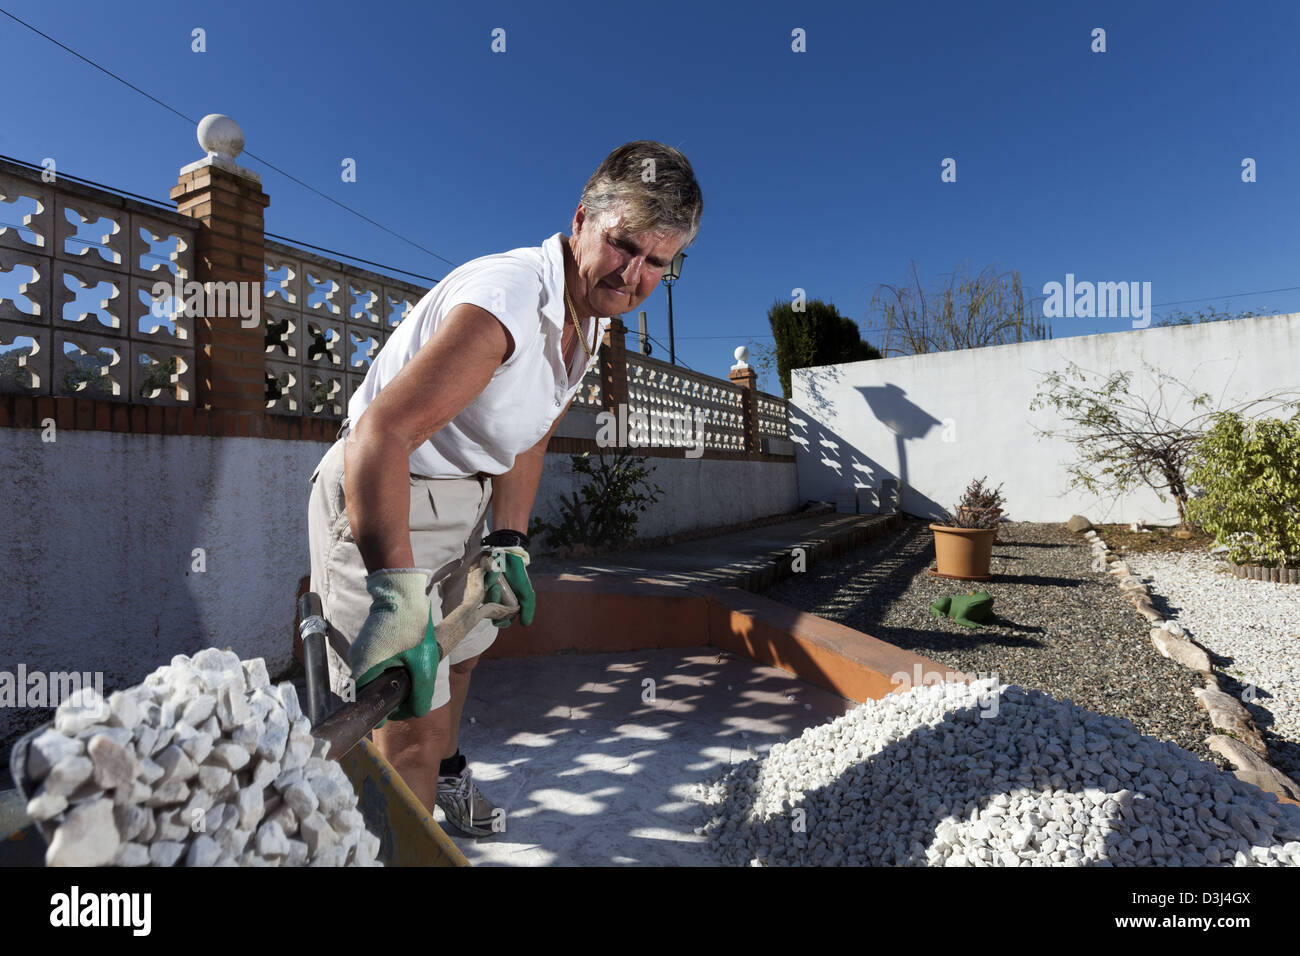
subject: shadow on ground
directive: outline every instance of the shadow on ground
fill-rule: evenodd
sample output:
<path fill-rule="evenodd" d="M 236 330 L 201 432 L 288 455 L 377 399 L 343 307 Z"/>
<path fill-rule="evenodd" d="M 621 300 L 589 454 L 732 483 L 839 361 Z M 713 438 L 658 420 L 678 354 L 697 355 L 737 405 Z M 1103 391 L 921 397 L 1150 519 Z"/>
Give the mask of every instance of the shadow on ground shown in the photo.
<path fill-rule="evenodd" d="M 446 825 L 440 809 L 435 817 L 474 865 L 716 865 L 714 854 L 694 830 L 703 823 L 697 788 L 732 764 L 759 756 L 771 745 L 844 713 L 853 704 L 769 666 L 706 648 L 484 660 L 475 669 L 461 727 L 461 747 L 485 796 L 505 811 L 506 832 L 481 839 L 463 837 Z"/>

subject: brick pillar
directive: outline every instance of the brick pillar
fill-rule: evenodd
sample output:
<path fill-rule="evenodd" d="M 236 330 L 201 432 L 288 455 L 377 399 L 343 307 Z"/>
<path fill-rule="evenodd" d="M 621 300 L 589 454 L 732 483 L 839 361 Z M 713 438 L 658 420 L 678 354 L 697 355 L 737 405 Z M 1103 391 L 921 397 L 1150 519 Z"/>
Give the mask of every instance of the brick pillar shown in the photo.
<path fill-rule="evenodd" d="M 209 157 L 182 168 L 178 183 L 170 192 L 179 212 L 191 216 L 200 224 L 196 235 L 195 278 L 209 292 L 195 321 L 196 357 L 196 405 L 218 411 L 265 412 L 265 320 L 262 315 L 264 267 L 264 208 L 270 203 L 256 174 L 235 164 L 234 159 L 243 148 L 243 134 L 228 116 L 207 116 L 199 125 L 199 140 Z M 228 293 L 237 290 L 234 303 L 257 304 L 245 313 L 229 307 Z"/>
<path fill-rule="evenodd" d="M 745 425 L 745 451 L 750 454 L 755 454 L 761 451 L 761 445 L 758 429 L 757 402 L 757 375 L 754 369 L 746 365 L 731 368 L 728 376 L 730 381 L 744 389 L 743 393 Z"/>
<path fill-rule="evenodd" d="M 626 327 L 618 316 L 614 316 L 604 337 L 600 361 L 603 409 L 617 414 L 618 406 L 628 401 L 627 364 L 625 343 Z"/>

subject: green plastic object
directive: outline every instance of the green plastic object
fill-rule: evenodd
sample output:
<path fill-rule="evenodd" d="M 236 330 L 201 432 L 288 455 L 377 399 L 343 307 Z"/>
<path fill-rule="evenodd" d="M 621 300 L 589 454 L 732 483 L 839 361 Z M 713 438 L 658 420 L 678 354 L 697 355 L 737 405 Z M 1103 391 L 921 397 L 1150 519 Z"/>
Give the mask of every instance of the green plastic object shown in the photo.
<path fill-rule="evenodd" d="M 969 628 L 977 628 L 991 616 L 992 612 L 993 599 L 987 590 L 938 599 L 929 608 L 935 618 L 949 618 Z"/>

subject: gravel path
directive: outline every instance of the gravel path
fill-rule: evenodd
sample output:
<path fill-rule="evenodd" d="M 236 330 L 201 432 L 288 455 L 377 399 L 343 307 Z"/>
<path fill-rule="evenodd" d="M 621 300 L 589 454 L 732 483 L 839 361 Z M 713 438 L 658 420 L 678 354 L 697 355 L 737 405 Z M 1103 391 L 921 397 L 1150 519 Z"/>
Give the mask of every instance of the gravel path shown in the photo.
<path fill-rule="evenodd" d="M 1243 702 L 1264 734 L 1272 764 L 1293 778 L 1300 776 L 1300 586 L 1241 579 L 1227 573 L 1225 563 L 1207 554 L 1138 553 L 1124 556 L 1130 570 L 1150 585 L 1154 605 L 1166 616 L 1175 618 L 1189 635 L 1209 651 L 1224 690 Z"/>
<path fill-rule="evenodd" d="M 1048 694 L 1097 713 L 1131 721 L 1137 731 L 1177 745 L 1222 769 L 1230 766 L 1202 742 L 1214 730 L 1191 692 L 1202 684 L 1192 672 L 1158 654 L 1149 641 L 1149 625 L 1122 597 L 1112 577 L 1092 571 L 1088 542 L 1055 524 L 1003 523 L 990 567 L 995 579 L 983 585 L 935 578 L 925 572 L 933 564 L 933 536 L 926 521 L 908 518 L 900 531 L 786 580 L 763 593 L 772 599 L 838 622 L 961 671 Z M 934 600 L 973 588 L 986 588 L 994 598 L 994 619 L 979 629 L 968 629 L 947 619 L 934 619 L 927 610 Z"/>

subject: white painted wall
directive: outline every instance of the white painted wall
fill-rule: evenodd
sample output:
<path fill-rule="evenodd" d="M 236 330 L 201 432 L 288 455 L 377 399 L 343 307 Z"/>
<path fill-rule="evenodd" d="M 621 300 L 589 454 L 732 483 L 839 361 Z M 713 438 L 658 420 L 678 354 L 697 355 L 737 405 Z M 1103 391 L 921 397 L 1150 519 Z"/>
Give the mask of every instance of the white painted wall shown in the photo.
<path fill-rule="evenodd" d="M 876 487 L 883 476 L 902 478 L 902 511 L 927 517 L 952 506 L 970 479 L 988 475 L 992 484 L 1004 483 L 1008 519 L 1059 522 L 1078 512 L 1095 521 L 1176 524 L 1177 510 L 1172 498 L 1163 503 L 1146 487 L 1115 500 L 1070 489 L 1066 466 L 1076 458 L 1074 447 L 1064 440 L 1036 438 L 1033 427 L 1053 429 L 1063 425 L 1050 408 L 1032 412 L 1028 409 L 1045 372 L 1064 369 L 1071 360 L 1082 368 L 1104 373 L 1120 369 L 1134 371 L 1132 389 L 1155 395 L 1152 380 L 1142 367 L 1143 360 L 1197 392 L 1210 392 L 1217 407 L 1227 407 L 1281 389 L 1300 389 L 1300 314 L 1156 328 L 796 370 L 792 377 L 791 432 L 797 443 L 798 486 L 804 498 L 833 501 L 837 488 L 858 485 L 862 510 L 875 510 L 862 490 Z M 1180 388 L 1165 385 L 1166 404 L 1175 423 L 1195 414 Z"/>
<path fill-rule="evenodd" d="M 647 457 L 647 467 L 654 470 L 648 480 L 663 489 L 664 493 L 656 504 L 640 515 L 637 529 L 639 537 L 657 537 L 675 533 L 737 523 L 754 518 L 792 512 L 801 505 L 795 466 L 790 463 Z M 559 518 L 558 500 L 578 490 L 585 477 L 572 474 L 571 455 L 547 453 L 534 515 L 555 524 Z"/>
<path fill-rule="evenodd" d="M 0 428 L 0 479 L 7 525 L 0 539 L 0 669 L 14 674 L 20 662 L 29 670 L 102 672 L 105 690 L 134 684 L 173 656 L 209 646 L 229 647 L 242 657 L 265 657 L 272 674 L 290 665 L 295 589 L 309 570 L 307 512 L 311 473 L 329 446 L 325 443 L 245 438 L 211 438 L 60 431 L 53 443 L 42 443 L 40 429 Z M 658 535 L 795 510 L 798 504 L 794 464 L 654 459 L 655 479 L 669 494 L 643 517 L 642 535 Z M 568 455 L 548 454 L 535 512 L 555 517 L 554 497 L 575 487 Z M 0 708 L 0 740 L 32 722 L 12 709 Z M 205 548 L 206 572 L 192 572 L 194 548 Z"/>
<path fill-rule="evenodd" d="M 318 443 L 258 439 L 136 435 L 63 430 L 52 443 L 42 443 L 40 429 L 0 429 L 0 485 L 5 491 L 8 532 L 0 548 L 0 606 L 0 668 L 13 672 L 20 661 L 30 670 L 102 671 L 105 689 L 134 684 L 173 656 L 213 645 L 231 648 L 243 658 L 264 656 L 272 673 L 289 665 L 296 587 L 308 570 L 306 508 L 310 475 L 322 452 Z M 205 548 L 206 572 L 192 572 L 194 548 Z M 0 737 L 22 719 L 0 710 Z"/>

